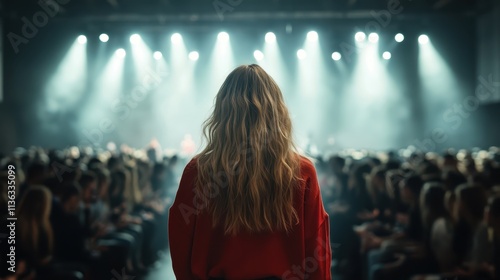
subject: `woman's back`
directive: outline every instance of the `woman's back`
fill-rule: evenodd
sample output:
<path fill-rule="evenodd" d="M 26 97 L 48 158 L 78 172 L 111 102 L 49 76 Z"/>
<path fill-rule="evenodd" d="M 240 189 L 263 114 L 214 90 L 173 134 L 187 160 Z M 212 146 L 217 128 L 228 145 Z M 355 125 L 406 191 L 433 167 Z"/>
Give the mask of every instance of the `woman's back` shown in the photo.
<path fill-rule="evenodd" d="M 293 142 L 292 123 L 280 89 L 271 77 L 258 65 L 246 65 L 235 68 L 227 77 L 216 96 L 213 112 L 204 124 L 204 134 L 207 141 L 206 146 L 186 167 L 173 205 L 170 210 L 169 227 L 169 240 L 174 271 L 178 279 L 260 279 L 272 277 L 289 279 L 292 274 L 300 279 L 331 279 L 330 273 L 331 251 L 329 243 L 329 221 L 323 205 L 314 166 L 310 161 L 298 155 Z"/>
<path fill-rule="evenodd" d="M 235 235 L 226 235 L 222 223 L 214 227 L 213 222 L 202 195 L 197 195 L 195 191 L 195 182 L 197 174 L 197 160 L 193 159 L 185 169 L 175 202 L 170 210 L 169 227 L 169 237 L 174 271 L 178 279 L 208 279 L 212 278 L 235 279 L 260 279 L 270 277 L 276 277 L 282 279 L 296 279 L 288 277 L 298 277 L 298 279 L 331 279 L 330 273 L 331 253 L 329 238 L 329 227 L 328 216 L 323 207 L 315 170 L 313 165 L 307 158 L 300 158 L 300 186 L 294 195 L 294 207 L 300 221 L 287 232 L 283 230 L 271 232 L 251 233 L 243 231 Z"/>

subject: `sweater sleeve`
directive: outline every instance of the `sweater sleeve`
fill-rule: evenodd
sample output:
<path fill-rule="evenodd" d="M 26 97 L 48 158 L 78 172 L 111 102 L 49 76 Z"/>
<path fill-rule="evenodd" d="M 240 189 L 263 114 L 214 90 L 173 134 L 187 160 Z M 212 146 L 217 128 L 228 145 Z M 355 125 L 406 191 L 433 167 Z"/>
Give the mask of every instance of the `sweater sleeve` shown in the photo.
<path fill-rule="evenodd" d="M 168 230 L 169 243 L 173 269 L 176 279 L 186 280 L 193 279 L 191 267 L 191 259 L 194 231 L 198 211 L 194 204 L 194 185 L 196 173 L 196 166 L 193 159 L 184 170 L 178 190 L 174 202 L 169 211 Z"/>
<path fill-rule="evenodd" d="M 309 275 L 308 280 L 331 280 L 331 258 L 332 260 L 329 232 L 329 218 L 324 208 L 316 173 L 313 165 L 309 161 L 307 172 L 309 176 L 306 187 L 304 199 L 304 212 L 305 252 L 304 269 Z"/>

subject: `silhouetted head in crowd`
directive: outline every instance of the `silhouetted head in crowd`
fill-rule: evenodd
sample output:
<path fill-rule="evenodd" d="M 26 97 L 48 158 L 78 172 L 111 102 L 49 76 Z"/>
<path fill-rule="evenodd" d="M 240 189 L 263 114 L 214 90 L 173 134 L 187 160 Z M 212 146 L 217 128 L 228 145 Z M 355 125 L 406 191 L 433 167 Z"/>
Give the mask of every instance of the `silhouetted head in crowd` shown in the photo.
<path fill-rule="evenodd" d="M 149 147 L 146 152 L 146 154 L 148 158 L 152 163 L 156 163 L 158 160 L 158 156 L 156 148 L 152 147 Z"/>
<path fill-rule="evenodd" d="M 370 174 L 369 179 L 370 187 L 373 192 L 385 192 L 386 188 L 386 186 L 385 169 L 381 167 L 376 167 L 374 168 L 373 168 Z"/>
<path fill-rule="evenodd" d="M 90 204 L 94 202 L 95 202 L 97 190 L 97 178 L 94 172 L 87 172 L 83 174 L 82 175 L 79 181 L 79 184 L 82 191 L 82 199 L 85 204 Z"/>
<path fill-rule="evenodd" d="M 113 208 L 121 205 L 124 201 L 125 184 L 127 179 L 125 171 L 121 170 L 117 170 L 117 171 L 111 173 L 111 182 L 109 188 L 109 196 L 110 204 L 111 208 Z"/>
<path fill-rule="evenodd" d="M 486 194 L 484 190 L 481 186 L 470 184 L 461 184 L 455 191 L 456 197 L 456 201 L 454 205 L 454 209 L 453 216 L 455 221 L 462 221 L 466 222 L 470 226 L 475 226 L 482 221 L 487 200 Z"/>
<path fill-rule="evenodd" d="M 388 170 L 386 174 L 386 192 L 389 198 L 396 202 L 400 200 L 400 192 L 399 185 L 400 183 L 403 179 L 404 178 L 400 171 L 396 170 Z"/>
<path fill-rule="evenodd" d="M 48 169 L 46 165 L 44 163 L 40 162 L 34 162 L 30 164 L 29 163 L 26 174 L 26 183 L 29 185 L 33 185 L 42 184 L 46 178 L 47 177 Z"/>
<path fill-rule="evenodd" d="M 399 161 L 395 159 L 390 159 L 386 162 L 385 167 L 385 169 L 388 170 L 392 170 L 399 169 L 401 165 L 400 161 Z"/>
<path fill-rule="evenodd" d="M 329 163 L 330 167 L 334 175 L 335 174 L 340 174 L 343 172 L 345 165 L 345 158 L 338 156 L 332 156 L 331 158 L 330 156 Z"/>
<path fill-rule="evenodd" d="M 51 168 L 53 168 L 55 173 L 58 180 L 61 178 L 63 183 L 76 182 L 78 181 L 81 175 L 82 171 L 79 165 L 76 165 L 68 164 L 64 162 L 56 162 L 51 165 Z"/>
<path fill-rule="evenodd" d="M 79 209 L 81 196 L 81 192 L 80 188 L 78 184 L 73 182 L 74 183 L 69 183 L 63 186 L 62 191 L 60 198 L 61 205 L 63 210 L 66 214 L 75 214 L 77 213 Z"/>
<path fill-rule="evenodd" d="M 489 174 L 494 167 L 495 169 L 495 165 L 496 165 L 494 161 L 490 159 L 486 158 L 485 160 L 484 158 L 482 165 L 484 173 Z"/>
<path fill-rule="evenodd" d="M 100 199 L 105 200 L 108 198 L 109 189 L 110 181 L 110 174 L 108 170 L 103 168 L 103 169 L 94 170 L 97 178 L 97 194 Z"/>
<path fill-rule="evenodd" d="M 445 193 L 446 191 L 442 183 L 434 182 L 429 183 L 425 183 L 423 188 L 421 192 L 420 201 L 420 207 L 421 213 L 422 223 L 426 231 L 430 231 L 435 220 L 439 219 L 438 218 L 447 216 L 447 211 L 445 207 Z"/>
<path fill-rule="evenodd" d="M 113 156 L 108 159 L 108 163 L 107 164 L 108 170 L 110 170 L 112 172 L 119 169 L 123 166 L 122 164 L 122 160 L 117 156 Z"/>
<path fill-rule="evenodd" d="M 104 166 L 100 159 L 96 157 L 93 157 L 88 161 L 87 166 L 88 166 L 90 170 L 102 169 Z"/>
<path fill-rule="evenodd" d="M 445 185 L 447 190 L 455 190 L 458 186 L 463 184 L 467 182 L 467 180 L 465 176 L 459 172 L 454 170 L 445 170 L 442 175 L 442 180 Z"/>
<path fill-rule="evenodd" d="M 366 185 L 366 181 L 365 176 L 371 172 L 371 166 L 368 164 L 359 164 L 361 165 L 354 166 L 351 170 L 349 175 L 349 179 L 348 183 L 349 189 L 355 189 L 363 192 L 367 191 Z"/>
<path fill-rule="evenodd" d="M 437 165 L 433 163 L 429 162 L 424 162 L 426 163 L 421 164 L 418 169 L 418 173 L 424 181 L 428 182 L 433 181 L 440 181 L 441 179 L 441 171 Z"/>
<path fill-rule="evenodd" d="M 404 178 L 400 183 L 400 193 L 402 201 L 409 206 L 413 206 L 418 207 L 418 202 L 423 184 L 421 177 L 415 174 L 411 174 Z"/>
<path fill-rule="evenodd" d="M 169 162 L 169 166 L 175 166 L 178 162 L 179 159 L 177 155 L 173 155 L 170 159 Z"/>
<path fill-rule="evenodd" d="M 444 153 L 440 161 L 441 168 L 444 170 L 448 169 L 451 170 L 458 170 L 458 161 L 455 155 L 449 152 L 445 152 L 447 153 Z"/>

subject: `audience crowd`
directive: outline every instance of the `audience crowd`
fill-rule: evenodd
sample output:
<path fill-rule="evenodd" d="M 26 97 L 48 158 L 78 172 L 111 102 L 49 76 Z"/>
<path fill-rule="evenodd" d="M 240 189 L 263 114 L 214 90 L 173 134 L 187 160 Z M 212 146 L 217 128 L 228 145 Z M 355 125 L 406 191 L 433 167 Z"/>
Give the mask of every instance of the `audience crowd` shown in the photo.
<path fill-rule="evenodd" d="M 500 151 L 496 148 L 469 152 L 464 150 L 456 152 L 449 150 L 442 154 L 417 152 L 410 149 L 386 153 L 372 153 L 360 151 L 346 151 L 327 158 L 317 157 L 317 166 L 323 193 L 323 200 L 330 217 L 331 239 L 333 254 L 333 273 L 343 279 L 393 280 L 398 279 L 500 279 L 500 184 Z"/>
<path fill-rule="evenodd" d="M 17 149 L 12 155 L 0 156 L 0 220 L 3 237 L 8 236 L 7 217 L 12 216 L 7 205 L 14 205 L 10 201 L 15 200 L 15 215 L 17 219 L 15 231 L 15 274 L 7 269 L 6 261 L 2 261 L 1 279 L 97 279 L 125 279 L 130 274 L 139 279 L 167 253 L 168 238 L 166 234 L 169 204 L 175 192 L 177 156 L 160 156 L 156 150 L 119 152 L 83 150 L 72 148 L 64 150 L 47 150 L 39 148 Z M 3 260 L 13 245 L 5 239 L 0 239 Z M 16 185 L 15 197 L 8 195 L 9 185 Z"/>
<path fill-rule="evenodd" d="M 335 279 L 393 280 L 400 279 L 500 279 L 500 195 L 500 150 L 492 147 L 488 150 L 460 151 L 449 150 L 442 154 L 426 153 L 405 149 L 395 152 L 374 152 L 354 150 L 346 150 L 330 156 L 312 156 L 316 165 L 325 207 L 330 216 L 331 244 L 333 252 L 332 271 Z M 11 154 L 0 156 L 0 220 L 2 232 L 7 230 L 8 203 L 9 170 L 15 170 L 16 270 L 14 274 L 2 269 L 0 277 L 6 279 L 112 279 L 124 274 L 133 275 L 138 279 L 157 263 L 168 250 L 167 229 L 168 209 L 175 195 L 180 173 L 189 158 L 166 156 L 156 149 L 136 150 L 126 147 L 119 151 L 70 148 L 63 150 L 50 150 L 35 147 L 27 149 L 18 149 Z M 1 239 L 2 255 L 6 255 L 10 247 L 6 239 Z"/>

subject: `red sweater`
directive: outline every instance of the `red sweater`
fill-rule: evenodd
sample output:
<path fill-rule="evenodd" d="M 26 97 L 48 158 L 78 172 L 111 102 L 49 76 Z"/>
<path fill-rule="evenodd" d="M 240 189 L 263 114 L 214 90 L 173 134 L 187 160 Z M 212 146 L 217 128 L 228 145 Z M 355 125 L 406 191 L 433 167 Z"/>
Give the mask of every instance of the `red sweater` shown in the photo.
<path fill-rule="evenodd" d="M 290 280 L 306 279 L 311 280 L 331 280 L 331 250 L 329 238 L 329 221 L 328 216 L 324 209 L 314 166 L 308 159 L 302 158 L 301 163 L 301 176 L 303 180 L 300 188 L 295 195 L 295 205 L 300 221 L 289 233 L 279 231 L 256 234 L 240 233 L 235 236 L 224 235 L 221 226 L 213 228 L 210 216 L 204 207 L 202 198 L 195 197 L 194 184 L 197 173 L 196 159 L 192 160 L 185 168 L 176 197 L 169 214 L 169 226 L 168 230 L 173 269 L 177 279 L 183 280 L 198 279 L 221 278 L 231 280 L 252 280 L 273 276 L 281 279 Z"/>

